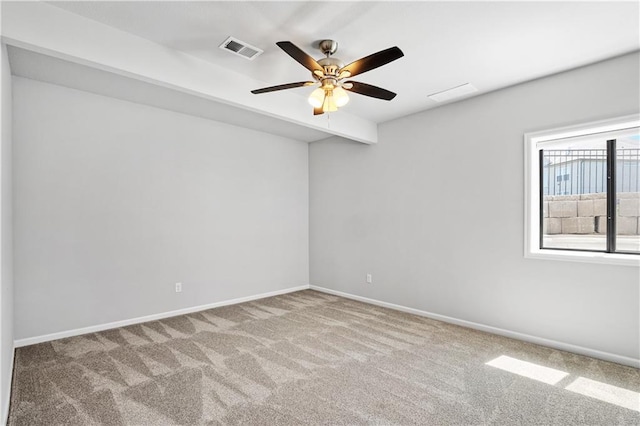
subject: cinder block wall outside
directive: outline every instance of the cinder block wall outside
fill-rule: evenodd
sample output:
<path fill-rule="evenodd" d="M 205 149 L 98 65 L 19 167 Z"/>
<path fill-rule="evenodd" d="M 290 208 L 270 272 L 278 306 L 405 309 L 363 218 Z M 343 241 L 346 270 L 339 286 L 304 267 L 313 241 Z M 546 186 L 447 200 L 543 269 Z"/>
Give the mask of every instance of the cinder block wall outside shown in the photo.
<path fill-rule="evenodd" d="M 606 234 L 607 217 L 606 194 L 602 193 L 592 194 L 545 196 L 543 200 L 543 209 L 545 234 Z M 640 235 L 640 193 L 634 193 L 617 193 L 617 235 Z"/>

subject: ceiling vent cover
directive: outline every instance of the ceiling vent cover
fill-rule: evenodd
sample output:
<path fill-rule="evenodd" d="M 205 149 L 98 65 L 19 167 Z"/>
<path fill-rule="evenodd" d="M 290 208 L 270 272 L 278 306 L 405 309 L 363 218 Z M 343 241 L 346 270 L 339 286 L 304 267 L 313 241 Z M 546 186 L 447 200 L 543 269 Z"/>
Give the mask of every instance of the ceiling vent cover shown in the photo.
<path fill-rule="evenodd" d="M 233 37 L 228 37 L 219 47 L 224 50 L 249 60 L 253 60 L 258 56 L 263 53 L 263 50 L 244 42 Z"/>
<path fill-rule="evenodd" d="M 431 99 L 437 102 L 442 102 L 456 98 L 461 97 L 466 95 L 478 91 L 472 84 L 466 83 L 459 86 L 429 95 L 427 96 Z"/>

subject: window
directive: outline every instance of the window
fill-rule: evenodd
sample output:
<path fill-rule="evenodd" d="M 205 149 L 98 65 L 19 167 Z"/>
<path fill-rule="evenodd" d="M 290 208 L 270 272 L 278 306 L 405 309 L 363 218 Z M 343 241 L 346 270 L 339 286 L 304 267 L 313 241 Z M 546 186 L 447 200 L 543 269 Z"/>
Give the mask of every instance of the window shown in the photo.
<path fill-rule="evenodd" d="M 640 266 L 640 120 L 638 116 L 617 119 L 525 135 L 525 256 L 530 257 L 625 264 Z"/>

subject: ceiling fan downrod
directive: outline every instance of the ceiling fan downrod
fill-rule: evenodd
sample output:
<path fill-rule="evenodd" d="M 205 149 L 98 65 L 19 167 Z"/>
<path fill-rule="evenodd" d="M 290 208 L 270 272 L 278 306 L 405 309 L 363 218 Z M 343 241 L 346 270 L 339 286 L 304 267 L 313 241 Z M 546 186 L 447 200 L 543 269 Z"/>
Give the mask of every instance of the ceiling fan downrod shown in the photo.
<path fill-rule="evenodd" d="M 344 65 L 343 61 L 342 61 L 336 57 L 330 57 L 338 50 L 338 45 L 337 41 L 331 40 L 321 40 L 318 47 L 327 57 L 318 60 L 317 63 L 322 66 L 324 72 L 316 73 L 316 80 L 321 81 L 330 78 L 334 80 L 338 78 L 338 72 Z"/>

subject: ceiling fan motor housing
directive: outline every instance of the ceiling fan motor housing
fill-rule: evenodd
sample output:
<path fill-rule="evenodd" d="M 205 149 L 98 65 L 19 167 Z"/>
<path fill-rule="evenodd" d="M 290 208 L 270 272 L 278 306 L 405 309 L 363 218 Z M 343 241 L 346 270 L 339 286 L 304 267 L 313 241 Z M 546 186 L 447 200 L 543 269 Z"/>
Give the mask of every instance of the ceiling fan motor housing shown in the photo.
<path fill-rule="evenodd" d="M 339 71 L 345 64 L 338 58 L 330 57 L 338 50 L 338 44 L 336 41 L 327 39 L 320 41 L 318 47 L 327 57 L 318 60 L 317 63 L 322 66 L 324 76 L 316 76 L 316 79 L 324 81 L 326 78 L 337 77 Z"/>
<path fill-rule="evenodd" d="M 316 62 L 323 67 L 324 75 L 326 77 L 333 76 L 333 77 L 337 76 L 339 71 L 345 64 L 339 59 L 334 57 L 328 57 L 326 58 L 322 58 Z"/>

